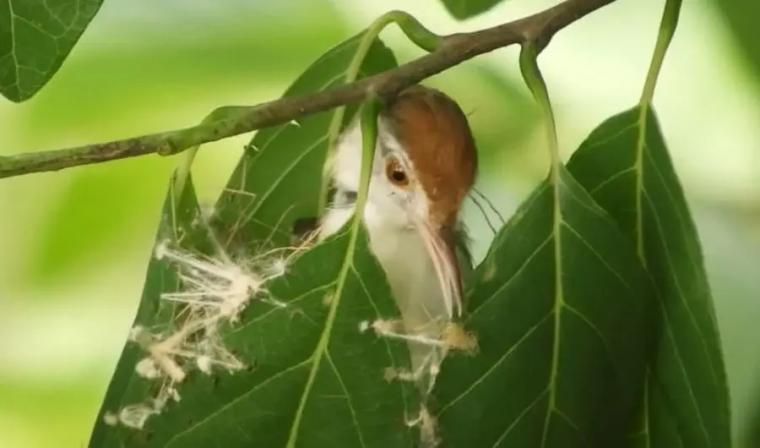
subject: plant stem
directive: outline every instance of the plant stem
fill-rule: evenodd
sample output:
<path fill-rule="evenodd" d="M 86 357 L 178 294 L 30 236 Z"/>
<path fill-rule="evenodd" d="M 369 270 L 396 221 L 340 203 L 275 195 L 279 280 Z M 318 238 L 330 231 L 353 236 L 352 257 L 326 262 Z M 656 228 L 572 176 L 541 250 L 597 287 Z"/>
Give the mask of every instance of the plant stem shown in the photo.
<path fill-rule="evenodd" d="M 522 45 L 520 56 L 520 69 L 526 83 L 542 111 L 551 161 L 549 180 L 553 192 L 552 197 L 552 232 L 554 255 L 554 283 L 555 287 L 553 304 L 554 338 L 552 346 L 552 354 L 550 384 L 556 382 L 561 358 L 560 353 L 561 338 L 559 337 L 562 326 L 561 320 L 562 310 L 565 302 L 564 289 L 562 278 L 563 270 L 562 237 L 561 226 L 563 222 L 561 204 L 561 175 L 562 163 L 560 159 L 555 119 L 547 87 L 538 65 L 537 59 L 539 51 L 537 45 L 545 44 L 535 40 L 526 40 Z M 549 391 L 548 405 L 544 420 L 540 448 L 545 447 L 549 431 L 552 412 L 556 412 L 557 406 L 557 393 L 552 387 Z"/>
<path fill-rule="evenodd" d="M 174 154 L 197 145 L 271 126 L 282 124 L 315 113 L 343 105 L 360 103 L 373 94 L 382 97 L 392 96 L 404 88 L 483 53 L 526 41 L 547 42 L 560 30 L 583 17 L 616 0 L 567 0 L 536 14 L 497 26 L 469 33 L 459 33 L 435 39 L 425 33 L 424 28 L 414 26 L 411 19 L 402 20 L 399 26 L 405 27 L 411 39 L 424 48 L 436 48 L 433 52 L 388 71 L 325 91 L 298 97 L 287 97 L 253 106 L 227 107 L 224 116 L 211 122 L 188 128 L 95 144 L 55 150 L 0 156 L 0 178 L 46 171 L 53 171 L 71 167 L 151 154 Z"/>
<path fill-rule="evenodd" d="M 186 152 L 175 170 L 172 182 L 174 183 L 173 188 L 174 198 L 176 203 L 179 203 L 189 176 L 190 178 L 192 164 L 199 149 L 200 145 L 196 146 L 197 147 L 192 148 Z"/>
<path fill-rule="evenodd" d="M 667 0 L 660 25 L 657 40 L 640 101 L 640 105 L 647 108 L 652 101 L 656 84 L 664 59 L 665 55 L 673 36 L 677 26 L 681 8 L 682 0 Z"/>
<path fill-rule="evenodd" d="M 526 42 L 522 46 L 519 59 L 521 72 L 528 87 L 540 107 L 544 120 L 548 147 L 551 160 L 552 172 L 552 176 L 558 176 L 558 171 L 561 164 L 559 153 L 558 142 L 555 119 L 548 92 L 547 87 L 537 63 L 538 52 L 534 43 L 530 42 Z"/>
<path fill-rule="evenodd" d="M 201 144 L 197 144 L 197 145 L 190 147 L 185 153 L 174 173 L 173 180 L 173 191 L 176 203 L 180 202 L 187 179 L 190 177 L 192 165 L 194 161 Z M 225 108 L 220 108 L 211 113 L 202 120 L 201 125 L 212 122 L 227 111 Z"/>
<path fill-rule="evenodd" d="M 361 172 L 360 183 L 356 203 L 354 221 L 352 225 L 353 232 L 356 232 L 364 210 L 368 195 L 378 131 L 378 118 L 381 102 L 376 98 L 372 98 L 363 104 L 361 112 L 362 151 Z"/>
<path fill-rule="evenodd" d="M 637 140 L 635 164 L 636 168 L 636 216 L 636 242 L 637 254 L 646 268 L 647 262 L 645 255 L 643 220 L 643 182 L 644 152 L 646 143 L 647 125 L 647 117 L 651 106 L 658 77 L 668 48 L 677 26 L 682 0 L 667 0 L 662 17 L 652 58 L 640 100 L 638 122 L 639 131 Z"/>

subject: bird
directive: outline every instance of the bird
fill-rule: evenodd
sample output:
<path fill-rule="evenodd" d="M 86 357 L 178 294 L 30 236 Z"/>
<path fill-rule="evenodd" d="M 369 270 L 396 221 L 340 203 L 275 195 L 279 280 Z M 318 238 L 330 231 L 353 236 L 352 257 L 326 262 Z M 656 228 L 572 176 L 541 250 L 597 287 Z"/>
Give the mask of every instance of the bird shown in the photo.
<path fill-rule="evenodd" d="M 378 116 L 378 133 L 367 198 L 362 217 L 368 233 L 370 249 L 384 270 L 401 316 L 404 334 L 408 334 L 411 369 L 424 388 L 431 388 L 435 372 L 446 353 L 445 347 L 424 342 L 439 340 L 447 324 L 462 313 L 463 303 L 462 266 L 468 264 L 461 238 L 460 209 L 475 180 L 477 168 L 477 155 L 474 139 L 466 116 L 454 100 L 440 91 L 419 84 L 403 90 L 383 105 Z M 319 225 L 319 238 L 323 239 L 339 231 L 353 215 L 360 182 L 362 143 L 360 126 L 358 120 L 346 128 L 337 141 L 330 170 L 335 194 Z"/>

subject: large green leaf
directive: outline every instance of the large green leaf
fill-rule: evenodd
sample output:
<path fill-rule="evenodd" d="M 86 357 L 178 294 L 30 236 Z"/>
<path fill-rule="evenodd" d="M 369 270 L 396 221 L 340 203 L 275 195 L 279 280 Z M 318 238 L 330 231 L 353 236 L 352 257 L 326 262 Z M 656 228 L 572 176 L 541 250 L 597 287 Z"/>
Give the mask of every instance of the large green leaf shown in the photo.
<path fill-rule="evenodd" d="M 641 431 L 648 447 L 730 447 L 729 398 L 718 330 L 696 230 L 688 209 L 686 200 L 676 175 L 654 112 L 641 115 L 639 107 L 611 118 L 595 129 L 573 156 L 568 166 L 578 180 L 613 217 L 638 248 L 644 262 L 656 285 L 657 305 L 661 321 L 660 335 L 648 388 L 649 412 Z"/>
<path fill-rule="evenodd" d="M 106 415 L 117 411 L 127 405 L 145 401 L 152 395 L 153 385 L 135 374 L 136 363 L 146 355 L 137 344 L 127 343 L 124 348 L 100 410 L 90 441 L 91 447 L 112 446 L 119 446 L 119 440 L 130 435 L 125 430 L 105 424 Z M 166 262 L 152 257 L 147 270 L 145 286 L 135 320 L 135 326 L 166 329 L 170 327 L 173 316 L 173 308 L 161 306 L 160 295 L 164 293 L 176 291 L 180 285 L 176 270 Z M 200 214 L 192 182 L 188 181 L 180 196 L 175 195 L 172 182 L 163 207 L 161 220 L 157 234 L 157 243 L 163 241 L 177 241 L 189 235 L 196 235 L 193 244 L 201 246 L 201 239 L 193 229 L 191 224 Z"/>
<path fill-rule="evenodd" d="M 447 10 L 457 19 L 462 20 L 477 15 L 486 11 L 502 1 L 504 0 L 442 0 Z"/>
<path fill-rule="evenodd" d="M 61 0 L 6 0 L 0 4 L 0 93 L 14 101 L 22 101 L 31 97 L 48 81 L 61 65 L 101 5 L 102 0 L 83 0 L 79 1 Z"/>
<path fill-rule="evenodd" d="M 195 318 L 163 299 L 167 293 L 184 292 L 190 285 L 223 298 L 214 285 L 204 285 L 197 272 L 239 267 L 241 272 L 258 274 L 285 264 L 288 272 L 266 283 L 264 298 L 245 288 L 243 296 L 250 302 L 235 322 L 220 321 L 220 326 L 192 332 L 176 360 L 187 376 L 171 385 L 181 396 L 180 402 L 162 394 L 168 383 L 147 378 L 139 370 L 139 361 L 147 356 L 144 343 L 128 342 L 106 398 L 91 441 L 92 446 L 348 446 L 411 447 L 418 438 L 416 429 L 406 424 L 418 412 L 419 402 L 410 383 L 386 381 L 386 369 L 409 369 L 406 344 L 361 331 L 363 323 L 399 315 L 381 269 L 368 250 L 365 233 L 343 233 L 285 262 L 275 249 L 290 243 L 290 226 L 295 218 L 315 214 L 331 113 L 327 112 L 307 118 L 300 122 L 260 132 L 248 149 L 214 213 L 212 233 L 187 187 L 186 200 L 194 204 L 195 214 L 180 216 L 191 231 L 184 239 L 168 238 L 172 246 L 184 247 L 184 254 L 152 261 L 135 327 L 149 329 L 152 336 L 167 340 Z M 358 45 L 355 38 L 336 47 L 311 66 L 288 91 L 288 95 L 315 91 L 339 84 Z M 391 53 L 377 42 L 367 56 L 363 73 L 381 70 L 395 64 Z M 201 367 L 203 355 L 191 351 L 211 347 L 227 362 L 228 371 Z M 154 397 L 163 397 L 158 410 L 129 428 L 134 405 L 156 409 Z M 179 216 L 167 211 L 165 221 Z M 197 267 L 211 260 L 215 266 Z"/>
<path fill-rule="evenodd" d="M 446 446 L 559 447 L 623 447 L 625 434 L 634 427 L 639 398 L 643 388 L 651 319 L 648 280 L 630 244 L 607 214 L 598 206 L 568 172 L 561 168 L 556 183 L 546 180 L 521 207 L 497 237 L 486 259 L 478 268 L 469 295 L 468 311 L 464 325 L 477 335 L 480 351 L 475 357 L 450 355 L 443 363 L 434 394 L 441 436 Z"/>
<path fill-rule="evenodd" d="M 288 244 L 294 221 L 300 218 L 317 216 L 322 173 L 327 153 L 331 119 L 336 110 L 331 110 L 309 116 L 292 123 L 259 131 L 246 150 L 219 201 L 214 222 L 223 235 L 224 243 L 240 249 L 259 247 L 262 241 L 277 246 Z M 337 46 L 318 60 L 288 89 L 285 96 L 304 94 L 331 88 L 344 83 L 347 69 L 359 46 L 359 38 L 355 37 Z M 359 74 L 365 76 L 392 68 L 397 64 L 393 55 L 378 39 L 370 48 Z M 350 119 L 352 113 L 346 113 L 346 120 Z"/>
<path fill-rule="evenodd" d="M 269 285 L 269 293 L 283 304 L 251 303 L 239 323 L 223 330 L 225 346 L 249 367 L 245 371 L 214 372 L 209 376 L 193 370 L 178 387 L 182 400 L 165 406 L 159 414 L 151 416 L 141 429 L 106 425 L 103 419 L 131 404 L 145 402 L 156 384 L 135 374 L 135 363 L 143 354 L 132 344 L 128 344 L 103 407 L 90 445 L 96 447 L 144 446 L 148 447 L 269 446 L 333 446 L 408 447 L 413 445 L 417 433 L 405 423 L 416 411 L 417 404 L 405 383 L 385 381 L 385 369 L 409 369 L 409 361 L 405 345 L 397 341 L 381 340 L 371 332 L 361 333 L 361 322 L 398 314 L 381 269 L 370 253 L 363 235 L 355 246 L 346 232 L 300 256 L 289 269 L 289 274 Z M 160 312 L 158 292 L 174 290 L 155 283 L 148 283 L 144 305 Z M 150 311 L 138 315 L 137 325 L 156 327 Z"/>

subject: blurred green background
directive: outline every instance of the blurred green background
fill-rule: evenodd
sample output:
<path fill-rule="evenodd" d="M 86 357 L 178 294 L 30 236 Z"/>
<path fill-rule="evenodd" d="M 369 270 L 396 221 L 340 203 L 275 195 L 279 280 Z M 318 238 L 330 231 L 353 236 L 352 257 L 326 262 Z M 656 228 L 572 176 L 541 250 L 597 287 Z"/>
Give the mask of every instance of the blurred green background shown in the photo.
<path fill-rule="evenodd" d="M 151 156 L 65 171 L 0 180 L 0 447 L 85 447 L 95 415 L 136 310 L 167 180 L 178 159 Z M 58 74 L 33 100 L 17 105 L 0 99 L 0 154 L 64 147 L 187 126 L 197 122 L 214 107 L 227 104 L 251 104 L 276 97 L 311 61 L 388 9 L 404 8 L 440 34 L 497 24 L 556 3 L 542 0 L 504 2 L 487 14 L 459 24 L 436 2 L 329 0 L 258 2 L 243 0 L 108 0 Z M 731 389 L 737 447 L 760 447 L 760 161 L 760 34 L 750 17 L 760 18 L 760 8 L 749 1 L 735 0 L 721 4 L 698 0 L 684 2 L 680 27 L 665 64 L 655 101 L 670 148 L 699 228 L 721 329 Z M 601 120 L 636 104 L 647 67 L 663 2 L 658 0 L 621 0 L 561 32 L 541 58 L 558 116 L 560 137 L 566 157 Z M 479 187 L 507 216 L 546 172 L 547 162 L 540 130 L 526 90 L 518 79 L 516 48 L 482 56 L 428 81 L 455 97 L 469 115 L 482 154 Z M 210 203 L 215 199 L 250 135 L 205 146 L 193 167 L 202 200 Z M 474 234 L 476 255 L 483 253 L 492 235 L 480 211 L 470 203 L 465 218 Z M 383 35 L 402 61 L 419 54 L 394 29 Z"/>

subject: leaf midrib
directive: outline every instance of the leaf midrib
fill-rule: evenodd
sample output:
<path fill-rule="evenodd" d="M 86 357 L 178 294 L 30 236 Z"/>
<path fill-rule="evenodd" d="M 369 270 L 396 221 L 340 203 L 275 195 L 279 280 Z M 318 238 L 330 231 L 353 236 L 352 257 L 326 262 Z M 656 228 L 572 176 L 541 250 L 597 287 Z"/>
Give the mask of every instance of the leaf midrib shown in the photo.
<path fill-rule="evenodd" d="M 545 448 L 552 413 L 556 408 L 556 384 L 559 365 L 561 318 L 561 310 L 564 303 L 564 290 L 562 280 L 562 264 L 561 235 L 562 213 L 560 201 L 561 185 L 560 171 L 561 165 L 557 164 L 552 167 L 550 178 L 553 190 L 553 205 L 552 228 L 554 246 L 555 270 L 555 294 L 553 306 L 554 324 L 551 367 L 548 387 L 549 391 L 549 400 L 544 420 L 541 442 L 541 448 Z"/>
<path fill-rule="evenodd" d="M 635 208 L 636 220 L 634 224 L 635 246 L 642 265 L 647 269 L 647 263 L 644 245 L 644 230 L 643 221 L 645 200 L 651 208 L 661 245 L 665 248 L 667 264 L 677 288 L 677 292 L 681 302 L 687 313 L 690 322 L 696 332 L 709 366 L 709 374 L 714 385 L 720 386 L 715 369 L 714 358 L 709 351 L 703 330 L 696 321 L 692 308 L 686 300 L 680 286 L 680 282 L 670 259 L 671 250 L 663 237 L 659 214 L 644 185 L 644 173 L 645 161 L 649 162 L 677 216 L 679 227 L 687 228 L 680 210 L 676 206 L 669 186 L 651 156 L 647 143 L 648 117 L 649 109 L 648 105 L 639 105 L 635 120 L 610 136 L 585 148 L 586 151 L 615 139 L 632 128 L 636 129 L 635 155 L 633 164 L 629 167 L 617 172 L 595 185 L 591 192 L 595 193 L 614 182 L 613 179 L 620 178 L 626 172 L 634 171 L 635 179 Z M 701 407 L 694 394 L 693 383 L 683 363 L 678 345 L 672 332 L 670 318 L 665 307 L 660 289 L 655 287 L 656 300 L 660 306 L 667 334 L 672 344 L 681 373 L 705 440 L 710 444 L 712 439 L 704 424 Z M 649 426 L 648 407 L 644 413 L 645 417 L 642 432 L 646 434 L 646 447 L 651 446 L 651 430 Z M 691 250 L 686 250 L 692 269 L 698 269 Z M 650 388 L 646 387 L 643 392 L 645 402 L 649 401 Z M 681 442 L 681 431 L 678 435 Z"/>
<path fill-rule="evenodd" d="M 313 387 L 315 379 L 328 346 L 338 307 L 341 301 L 345 285 L 347 281 L 349 271 L 353 266 L 354 255 L 361 221 L 357 215 L 355 215 L 351 224 L 349 239 L 348 245 L 346 251 L 336 284 L 337 285 L 336 292 L 333 298 L 330 302 L 330 307 L 323 331 L 313 353 L 310 357 L 313 361 L 306 384 L 302 393 L 297 410 L 290 428 L 288 440 L 286 444 L 286 448 L 295 448 L 301 421 L 306 403 Z"/>
<path fill-rule="evenodd" d="M 660 242 L 665 248 L 665 255 L 668 267 L 675 283 L 678 295 L 687 313 L 691 323 L 697 331 L 698 337 L 709 366 L 709 374 L 715 387 L 719 385 L 713 363 L 713 357 L 710 355 L 701 326 L 696 322 L 696 318 L 683 293 L 678 276 L 672 266 L 671 251 L 663 236 L 659 215 L 644 186 L 644 158 L 648 159 L 654 169 L 656 175 L 666 193 L 668 199 L 673 205 L 679 221 L 679 227 L 685 227 L 679 212 L 675 204 L 669 188 L 662 175 L 657 168 L 647 148 L 647 131 L 649 107 L 648 102 L 640 105 L 637 125 L 638 133 L 635 164 L 636 182 L 636 245 L 639 257 L 644 267 L 648 268 L 644 249 L 643 204 L 645 198 L 649 204 L 655 221 Z M 671 341 L 680 369 L 685 381 L 701 432 L 708 444 L 712 445 L 712 437 L 705 426 L 701 408 L 693 389 L 693 383 L 686 370 L 670 325 L 667 309 L 662 301 L 662 296 L 658 291 L 657 298 L 661 308 L 668 337 Z M 695 265 L 691 252 L 687 250 L 690 263 Z M 647 437 L 647 446 L 651 445 L 650 437 Z M 649 435 L 651 430 L 647 425 L 646 430 Z M 649 419 L 645 418 L 645 423 L 649 425 Z M 679 430 L 679 439 L 683 438 Z M 648 387 L 645 392 L 649 392 Z"/>

